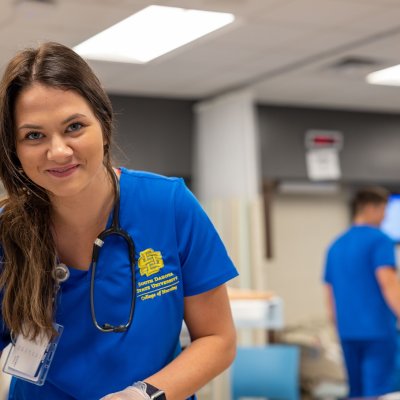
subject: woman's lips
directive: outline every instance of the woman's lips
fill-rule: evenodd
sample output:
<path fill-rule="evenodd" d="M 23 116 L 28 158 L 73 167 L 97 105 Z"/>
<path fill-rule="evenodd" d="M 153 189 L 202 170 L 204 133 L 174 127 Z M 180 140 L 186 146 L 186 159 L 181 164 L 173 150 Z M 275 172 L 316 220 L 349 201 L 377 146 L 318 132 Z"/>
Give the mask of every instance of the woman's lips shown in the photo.
<path fill-rule="evenodd" d="M 74 173 L 79 166 L 79 164 L 75 164 L 77 165 L 72 165 L 58 168 L 48 169 L 47 172 L 51 175 L 57 177 L 65 177 L 69 176 Z"/>

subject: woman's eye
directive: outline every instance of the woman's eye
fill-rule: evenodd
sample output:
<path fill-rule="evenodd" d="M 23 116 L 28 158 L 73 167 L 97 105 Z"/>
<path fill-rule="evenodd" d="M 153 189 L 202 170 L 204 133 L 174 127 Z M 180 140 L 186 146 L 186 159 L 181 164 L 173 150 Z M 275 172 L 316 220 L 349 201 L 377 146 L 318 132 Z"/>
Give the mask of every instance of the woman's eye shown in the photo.
<path fill-rule="evenodd" d="M 26 135 L 26 139 L 31 140 L 37 140 L 42 138 L 43 136 L 43 134 L 39 132 L 30 132 Z"/>
<path fill-rule="evenodd" d="M 72 132 L 80 130 L 83 126 L 81 123 L 77 122 L 76 122 L 74 123 L 73 123 L 67 127 L 67 132 Z"/>

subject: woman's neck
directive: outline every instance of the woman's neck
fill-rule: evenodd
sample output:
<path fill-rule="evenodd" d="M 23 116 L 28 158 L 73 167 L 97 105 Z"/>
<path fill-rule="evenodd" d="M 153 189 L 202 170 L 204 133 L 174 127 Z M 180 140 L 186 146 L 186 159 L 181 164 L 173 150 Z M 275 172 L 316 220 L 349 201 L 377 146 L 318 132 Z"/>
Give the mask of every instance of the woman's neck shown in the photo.
<path fill-rule="evenodd" d="M 92 182 L 91 185 L 77 195 L 70 197 L 51 199 L 53 212 L 53 223 L 56 231 L 60 228 L 69 228 L 76 232 L 90 230 L 100 227 L 104 227 L 113 206 L 114 200 L 114 192 L 112 180 L 108 172 L 105 168 Z"/>
<path fill-rule="evenodd" d="M 114 191 L 112 179 L 105 169 L 86 189 L 73 198 L 63 198 L 53 203 L 53 235 L 59 261 L 64 263 L 69 266 L 77 269 L 88 270 L 91 262 L 93 243 L 96 238 L 106 227 L 109 215 L 113 207 L 114 201 Z"/>

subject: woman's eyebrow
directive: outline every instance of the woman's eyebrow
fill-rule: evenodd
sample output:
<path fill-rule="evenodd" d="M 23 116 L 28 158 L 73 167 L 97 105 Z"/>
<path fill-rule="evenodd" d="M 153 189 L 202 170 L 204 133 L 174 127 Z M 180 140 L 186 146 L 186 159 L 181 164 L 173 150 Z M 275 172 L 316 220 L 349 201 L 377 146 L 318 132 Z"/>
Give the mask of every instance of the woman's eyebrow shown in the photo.
<path fill-rule="evenodd" d="M 30 124 L 25 124 L 21 126 L 17 129 L 19 130 L 24 129 L 42 129 L 42 127 L 38 125 Z"/>
<path fill-rule="evenodd" d="M 76 113 L 68 117 L 64 120 L 63 119 L 62 124 L 65 124 L 76 118 L 81 117 L 87 117 L 84 114 Z"/>
<path fill-rule="evenodd" d="M 43 129 L 43 127 L 39 125 L 29 124 L 25 124 L 19 127 L 18 126 L 18 130 L 25 129 Z M 65 124 L 76 118 L 81 117 L 86 117 L 84 114 L 76 113 L 68 117 L 64 120 L 63 119 L 62 124 Z"/>

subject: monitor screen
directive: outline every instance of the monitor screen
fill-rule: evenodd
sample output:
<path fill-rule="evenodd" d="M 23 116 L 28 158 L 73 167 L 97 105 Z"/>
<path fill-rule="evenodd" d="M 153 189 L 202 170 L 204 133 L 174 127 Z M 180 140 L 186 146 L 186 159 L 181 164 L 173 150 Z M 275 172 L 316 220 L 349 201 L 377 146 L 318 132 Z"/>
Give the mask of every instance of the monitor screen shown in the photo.
<path fill-rule="evenodd" d="M 381 229 L 390 237 L 396 242 L 400 242 L 400 194 L 391 194 L 389 198 L 386 210 L 384 219 L 381 225 Z"/>

